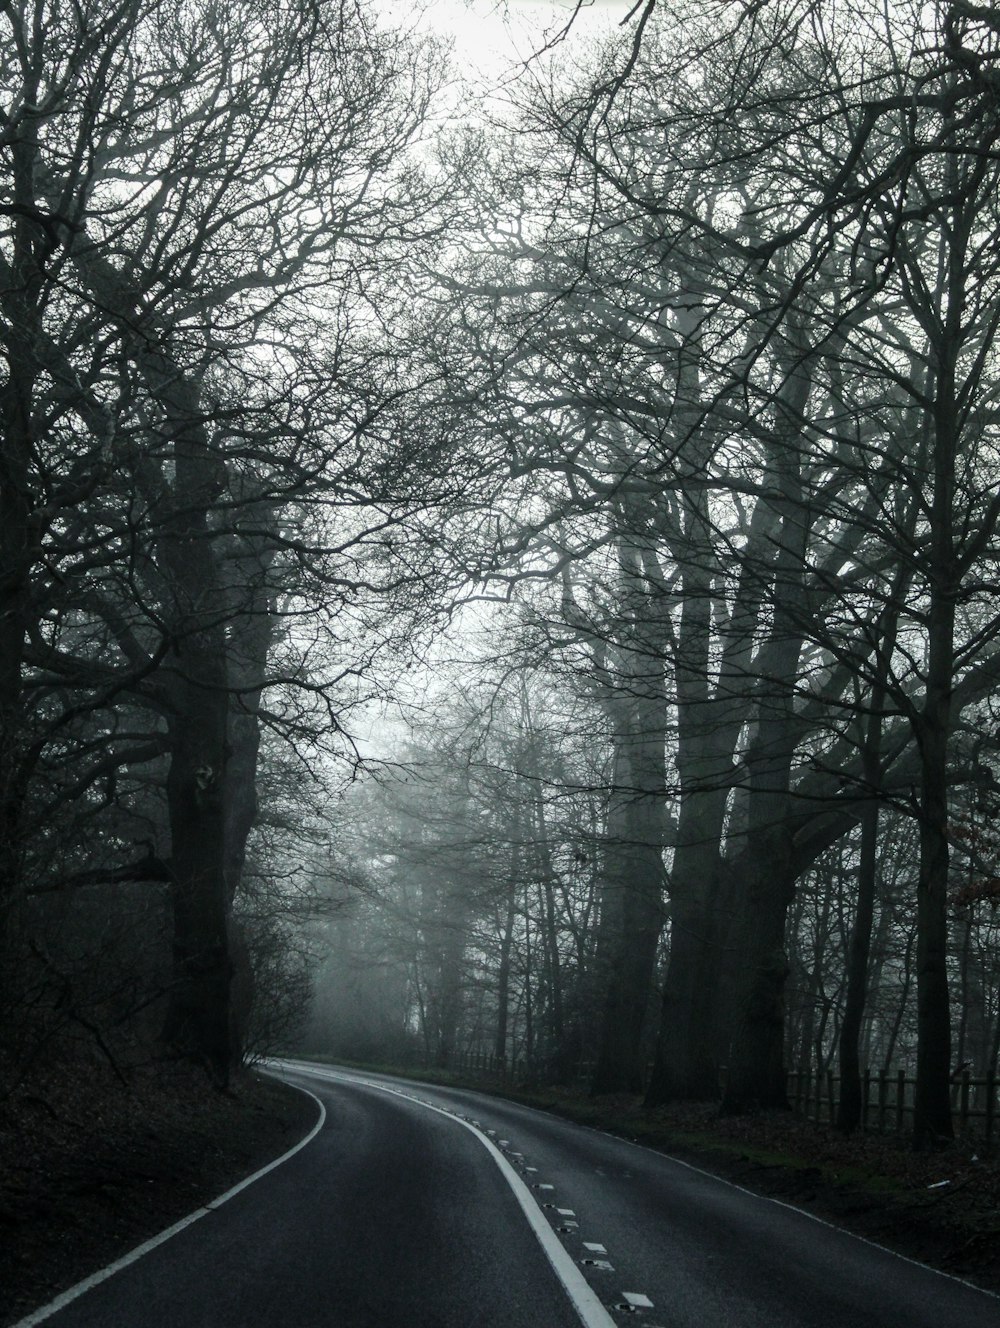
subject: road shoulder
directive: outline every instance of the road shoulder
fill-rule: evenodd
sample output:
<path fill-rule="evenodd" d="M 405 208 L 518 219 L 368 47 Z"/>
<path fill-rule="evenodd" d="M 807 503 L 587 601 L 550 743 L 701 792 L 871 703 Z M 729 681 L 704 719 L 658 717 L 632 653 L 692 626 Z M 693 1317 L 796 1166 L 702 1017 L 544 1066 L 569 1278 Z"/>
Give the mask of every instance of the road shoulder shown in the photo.
<path fill-rule="evenodd" d="M 96 1071 L 57 1083 L 38 1084 L 8 1099 L 0 1115 L 0 1285 L 4 1288 L 0 1325 L 10 1324 L 210 1201 L 293 1146 L 316 1123 L 316 1102 L 285 1084 L 253 1074 L 242 1075 L 230 1095 L 212 1090 L 202 1074 L 174 1065 L 133 1077 L 127 1089 Z"/>

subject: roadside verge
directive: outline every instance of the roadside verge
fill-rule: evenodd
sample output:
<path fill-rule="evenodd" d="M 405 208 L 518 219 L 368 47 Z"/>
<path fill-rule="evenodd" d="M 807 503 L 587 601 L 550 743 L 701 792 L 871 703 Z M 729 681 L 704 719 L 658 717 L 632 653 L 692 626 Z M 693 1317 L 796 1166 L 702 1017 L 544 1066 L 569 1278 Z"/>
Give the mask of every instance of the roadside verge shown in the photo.
<path fill-rule="evenodd" d="M 322 1123 L 322 1107 L 308 1093 L 257 1075 L 244 1076 L 231 1096 L 208 1090 L 202 1077 L 177 1068 L 136 1083 L 128 1094 L 111 1086 L 74 1085 L 74 1092 L 62 1092 L 62 1085 L 47 1086 L 45 1096 L 6 1103 L 0 1126 L 0 1326 L 25 1328 L 44 1321 L 69 1293 L 82 1291 L 211 1210 L 305 1145 Z"/>

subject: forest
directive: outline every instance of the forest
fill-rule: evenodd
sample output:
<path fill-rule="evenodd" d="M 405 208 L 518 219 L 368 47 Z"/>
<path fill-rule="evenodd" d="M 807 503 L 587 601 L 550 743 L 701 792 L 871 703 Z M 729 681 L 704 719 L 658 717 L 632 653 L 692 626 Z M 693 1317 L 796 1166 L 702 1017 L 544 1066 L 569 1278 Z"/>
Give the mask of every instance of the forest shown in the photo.
<path fill-rule="evenodd" d="M 99 1061 L 121 1076 L 159 1056 L 198 1063 L 221 1088 L 245 1060 L 296 1047 L 384 1063 L 460 1064 L 663 1102 L 716 1101 L 729 1114 L 788 1107 L 791 1076 L 837 1073 L 839 1127 L 858 1129 L 871 1074 L 910 1076 L 907 1128 L 920 1149 L 954 1136 L 958 1085 L 992 1119 L 1000 1038 L 1000 839 L 1000 360 L 1000 9 L 963 0 L 709 0 L 613 7 L 602 26 L 573 9 L 483 90 L 423 11 L 353 0 L 13 0 L 0 14 L 0 1095 L 43 1061 L 79 1075 Z"/>

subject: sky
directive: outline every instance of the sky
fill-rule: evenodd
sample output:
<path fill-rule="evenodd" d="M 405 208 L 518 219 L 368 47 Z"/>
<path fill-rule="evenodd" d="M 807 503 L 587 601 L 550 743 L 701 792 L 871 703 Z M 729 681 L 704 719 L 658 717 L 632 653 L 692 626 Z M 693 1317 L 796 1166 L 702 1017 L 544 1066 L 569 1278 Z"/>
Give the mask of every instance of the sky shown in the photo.
<path fill-rule="evenodd" d="M 454 38 L 456 55 L 460 63 L 487 77 L 499 73 L 512 58 L 524 59 L 562 29 L 572 16 L 574 31 L 580 34 L 599 31 L 624 18 L 636 0 L 584 0 L 584 7 L 574 16 L 575 0 L 430 0 L 424 20 L 427 25 Z"/>
<path fill-rule="evenodd" d="M 636 0 L 585 0 L 576 14 L 576 0 L 423 0 L 426 10 L 414 26 L 454 39 L 456 72 L 476 82 L 479 76 L 487 86 L 497 87 L 513 63 L 525 61 L 565 28 L 572 17 L 572 40 L 566 45 L 610 29 L 633 9 Z M 386 712 L 375 706 L 370 713 L 367 734 L 359 715 L 354 721 L 353 735 L 367 759 L 390 759 L 396 756 L 409 731 L 394 708 Z M 378 0 L 387 17 L 404 21 L 408 26 L 413 22 L 414 0 Z M 417 678 L 417 688 L 427 687 L 427 680 L 422 675 Z M 479 103 L 480 109 L 489 103 L 489 95 Z"/>

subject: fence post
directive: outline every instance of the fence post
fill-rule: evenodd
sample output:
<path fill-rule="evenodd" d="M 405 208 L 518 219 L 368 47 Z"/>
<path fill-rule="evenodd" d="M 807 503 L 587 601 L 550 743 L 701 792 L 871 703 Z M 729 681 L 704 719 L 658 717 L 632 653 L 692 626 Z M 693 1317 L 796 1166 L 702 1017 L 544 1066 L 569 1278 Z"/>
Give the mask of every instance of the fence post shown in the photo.
<path fill-rule="evenodd" d="M 884 1068 L 879 1072 L 878 1087 L 878 1095 L 877 1128 L 879 1132 L 883 1132 L 885 1127 L 885 1114 L 887 1102 L 887 1075 Z"/>
<path fill-rule="evenodd" d="M 987 1071 L 986 1080 L 986 1097 L 984 1107 L 985 1114 L 984 1127 L 986 1145 L 990 1144 L 993 1130 L 995 1107 L 995 1071 L 992 1067 Z"/>
<path fill-rule="evenodd" d="M 900 1069 L 896 1075 L 896 1132 L 902 1133 L 904 1126 L 904 1119 L 906 1088 L 906 1078 L 904 1069 Z"/>

